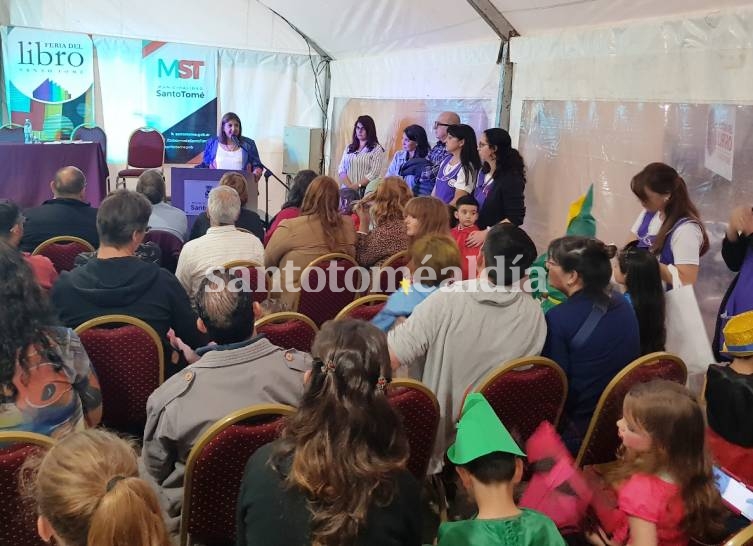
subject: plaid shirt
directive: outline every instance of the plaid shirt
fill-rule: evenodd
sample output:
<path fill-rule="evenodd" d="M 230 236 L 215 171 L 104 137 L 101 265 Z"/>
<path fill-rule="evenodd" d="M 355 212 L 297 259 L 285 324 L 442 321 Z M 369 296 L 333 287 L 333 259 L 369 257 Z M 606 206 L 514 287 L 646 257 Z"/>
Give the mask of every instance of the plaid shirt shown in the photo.
<path fill-rule="evenodd" d="M 412 189 L 415 196 L 431 195 L 432 191 L 434 187 L 441 162 L 449 155 L 443 142 L 438 141 L 430 151 L 427 157 L 429 164 L 424 169 L 419 180 Z"/>

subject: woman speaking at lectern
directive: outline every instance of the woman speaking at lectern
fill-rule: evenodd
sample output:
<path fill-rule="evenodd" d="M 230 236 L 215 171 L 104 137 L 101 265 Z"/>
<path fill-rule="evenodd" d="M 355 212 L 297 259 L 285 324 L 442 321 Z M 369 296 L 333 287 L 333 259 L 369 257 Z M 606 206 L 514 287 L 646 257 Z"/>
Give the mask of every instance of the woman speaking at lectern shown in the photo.
<path fill-rule="evenodd" d="M 252 172 L 256 180 L 260 178 L 263 168 L 255 142 L 249 138 L 242 136 L 242 128 L 240 119 L 234 112 L 227 112 L 222 118 L 218 136 L 211 138 L 207 141 L 203 155 L 203 159 L 200 167 L 244 171 Z"/>

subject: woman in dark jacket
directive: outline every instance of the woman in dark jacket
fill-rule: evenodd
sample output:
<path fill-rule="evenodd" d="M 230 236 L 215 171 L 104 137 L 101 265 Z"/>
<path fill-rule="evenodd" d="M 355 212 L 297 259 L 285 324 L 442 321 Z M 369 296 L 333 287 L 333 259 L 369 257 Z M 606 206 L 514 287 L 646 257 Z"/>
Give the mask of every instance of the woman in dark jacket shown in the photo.
<path fill-rule="evenodd" d="M 746 311 L 753 310 L 753 209 L 749 206 L 740 206 L 733 210 L 722 244 L 722 258 L 729 269 L 738 274 L 727 289 L 719 309 L 712 348 L 717 361 L 730 360 L 723 354 L 719 354 L 724 341 L 722 331 L 728 319 Z"/>
<path fill-rule="evenodd" d="M 524 162 L 518 151 L 511 147 L 511 140 L 507 131 L 499 128 L 491 128 L 483 132 L 479 140 L 478 149 L 482 164 L 474 192 L 474 196 L 479 204 L 479 216 L 477 224 L 481 230 L 470 235 L 466 244 L 475 247 L 481 245 L 486 237 L 487 229 L 500 222 L 507 221 L 519 226 L 523 223 L 525 215 L 525 204 L 524 191 L 526 182 Z"/>

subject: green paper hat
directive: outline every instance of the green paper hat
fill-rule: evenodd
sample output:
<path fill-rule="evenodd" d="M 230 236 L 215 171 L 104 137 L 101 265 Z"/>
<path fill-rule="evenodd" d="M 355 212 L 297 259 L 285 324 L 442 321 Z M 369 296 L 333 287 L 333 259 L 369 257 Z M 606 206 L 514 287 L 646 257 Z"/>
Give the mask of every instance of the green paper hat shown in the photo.
<path fill-rule="evenodd" d="M 520 449 L 483 395 L 479 393 L 471 393 L 466 399 L 461 418 L 458 424 L 456 440 L 449 448 L 447 454 L 450 461 L 457 465 L 462 465 L 483 456 L 496 452 L 502 452 L 525 457 L 525 453 Z"/>

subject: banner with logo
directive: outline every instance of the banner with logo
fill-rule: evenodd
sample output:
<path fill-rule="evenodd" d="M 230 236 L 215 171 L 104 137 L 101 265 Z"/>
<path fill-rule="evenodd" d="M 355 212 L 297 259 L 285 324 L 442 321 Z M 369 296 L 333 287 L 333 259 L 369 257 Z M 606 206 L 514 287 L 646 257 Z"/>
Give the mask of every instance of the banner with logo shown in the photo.
<path fill-rule="evenodd" d="M 1 27 L 0 32 L 2 39 L 2 53 L 8 109 L 11 122 L 23 126 L 28 118 L 31 123 L 34 138 L 43 141 L 69 139 L 74 128 L 81 124 L 94 122 L 94 95 L 93 46 L 91 37 L 85 34 L 44 30 L 21 27 Z"/>
<path fill-rule="evenodd" d="M 736 107 L 729 105 L 710 105 L 707 120 L 706 144 L 704 158 L 705 167 L 732 182 L 733 175 L 735 119 Z"/>
<path fill-rule="evenodd" d="M 110 160 L 117 162 L 125 161 L 129 135 L 139 127 L 146 126 L 159 130 L 164 135 L 166 147 L 165 163 L 190 163 L 199 161 L 207 139 L 217 132 L 217 50 L 213 48 L 181 44 L 99 36 L 94 36 L 94 45 L 97 53 L 102 105 L 108 124 L 125 129 L 118 134 L 108 134 Z"/>
<path fill-rule="evenodd" d="M 208 138 L 216 133 L 217 121 L 217 100 L 216 85 L 217 51 L 211 48 L 172 43 L 145 41 L 142 45 L 142 71 L 145 88 L 145 109 L 150 126 L 162 131 L 166 144 L 166 163 L 186 163 L 198 161 Z"/>

